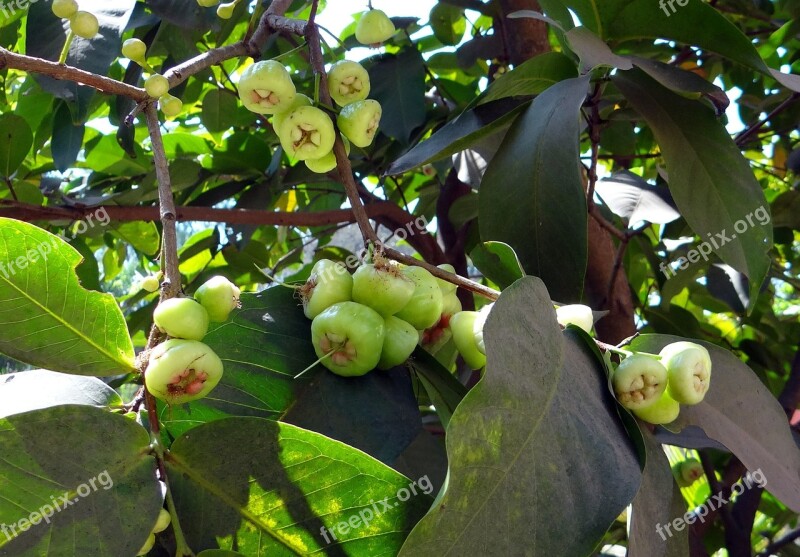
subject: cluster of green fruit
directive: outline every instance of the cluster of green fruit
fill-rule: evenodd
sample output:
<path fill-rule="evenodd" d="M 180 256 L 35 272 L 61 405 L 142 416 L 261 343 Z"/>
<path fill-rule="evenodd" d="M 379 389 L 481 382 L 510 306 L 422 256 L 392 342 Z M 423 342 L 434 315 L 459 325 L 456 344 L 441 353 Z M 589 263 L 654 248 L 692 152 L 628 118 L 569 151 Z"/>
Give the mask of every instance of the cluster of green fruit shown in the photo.
<path fill-rule="evenodd" d="M 702 477 L 704 473 L 701 463 L 696 459 L 690 458 L 673 464 L 671 468 L 673 475 L 679 487 L 689 487 Z"/>
<path fill-rule="evenodd" d="M 150 534 L 142 547 L 137 554 L 137 556 L 146 555 L 153 547 L 155 543 L 155 534 L 162 532 L 168 527 L 171 522 L 171 516 L 165 509 L 161 509 L 156 522 Z"/>
<path fill-rule="evenodd" d="M 373 263 L 363 264 L 351 275 L 342 263 L 324 259 L 315 264 L 305 285 L 299 288 L 305 315 L 312 320 L 311 330 L 314 349 L 322 364 L 334 373 L 343 376 L 360 376 L 376 368 L 384 370 L 401 364 L 408 359 L 427 329 L 447 320 L 462 307 L 455 294 L 456 286 L 436 278 L 424 268 L 415 266 L 401 267 L 376 255 Z"/>
<path fill-rule="evenodd" d="M 234 10 L 240 0 L 234 0 L 230 2 L 220 4 L 220 0 L 197 0 L 198 5 L 201 7 L 212 7 L 216 6 L 217 8 L 216 12 L 218 17 L 226 20 L 231 18 Z"/>
<path fill-rule="evenodd" d="M 70 31 L 75 35 L 87 39 L 91 39 L 96 36 L 99 31 L 99 23 L 95 15 L 87 11 L 81 11 L 76 0 L 53 0 L 51 7 L 53 13 L 58 17 L 64 19 L 69 20 Z"/>
<path fill-rule="evenodd" d="M 273 59 L 254 63 L 245 69 L 238 83 L 239 95 L 244 107 L 256 113 L 273 115 L 272 124 L 285 152 L 295 159 L 304 161 L 308 168 L 317 173 L 329 172 L 336 167 L 336 160 L 333 150 L 336 134 L 332 120 L 328 113 L 316 106 L 308 96 L 298 93 L 289 73 L 283 65 Z M 368 72 L 358 63 L 345 60 L 334 64 L 328 73 L 328 83 L 331 97 L 341 108 L 336 119 L 337 126 L 343 135 L 347 152 L 351 143 L 359 147 L 366 147 L 371 144 L 377 131 L 382 113 L 381 105 L 377 101 L 366 98 L 371 90 Z"/>
<path fill-rule="evenodd" d="M 223 371 L 223 364 L 215 352 L 201 341 L 207 332 L 210 322 L 223 322 L 227 320 L 231 311 L 239 305 L 240 290 L 224 277 L 215 276 L 203 284 L 195 293 L 195 299 L 185 298 L 174 298 L 163 301 L 156 308 L 153 317 L 156 327 L 171 338 L 152 350 L 145 374 L 145 383 L 149 391 L 157 398 L 171 405 L 187 403 L 207 396 L 220 381 Z"/>
<path fill-rule="evenodd" d="M 158 99 L 160 108 L 166 117 L 174 117 L 180 114 L 183 105 L 181 100 L 174 96 L 169 94 L 170 85 L 168 79 L 154 70 L 146 60 L 146 52 L 147 48 L 144 42 L 135 38 L 131 38 L 124 42 L 122 48 L 122 54 L 133 62 L 139 65 L 145 70 L 151 74 L 144 82 L 144 87 L 147 93 L 150 97 Z"/>
<path fill-rule="evenodd" d="M 611 376 L 614 392 L 621 405 L 631 410 L 636 416 L 652 424 L 669 424 L 679 416 L 680 404 L 693 405 L 701 402 L 709 389 L 712 363 L 707 349 L 696 343 L 682 341 L 666 345 L 658 355 L 635 353 L 628 355 L 619 365 Z"/>

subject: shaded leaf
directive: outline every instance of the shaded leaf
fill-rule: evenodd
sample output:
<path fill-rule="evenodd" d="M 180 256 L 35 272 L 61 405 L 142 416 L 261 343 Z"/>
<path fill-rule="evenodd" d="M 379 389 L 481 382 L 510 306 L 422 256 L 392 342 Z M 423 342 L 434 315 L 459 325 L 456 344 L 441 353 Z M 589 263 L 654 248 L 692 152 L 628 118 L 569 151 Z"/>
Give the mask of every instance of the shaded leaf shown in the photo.
<path fill-rule="evenodd" d="M 406 541 L 400 555 L 588 555 L 614 519 L 633 498 L 640 482 L 638 460 L 618 417 L 603 371 L 580 337 L 571 332 L 561 333 L 550 298 L 541 280 L 526 276 L 504 291 L 491 312 L 484 331 L 488 364 L 483 378 L 466 396 L 451 419 L 446 440 L 450 467 L 448 485 L 440 502 L 422 519 Z"/>
<path fill-rule="evenodd" d="M 751 471 L 762 470 L 767 482 L 766 488 L 786 505 L 796 512 L 800 507 L 800 451 L 792 438 L 786 415 L 778 402 L 753 372 L 733 354 L 712 344 L 694 340 L 708 349 L 712 360 L 712 376 L 710 388 L 703 402 L 693 406 L 682 406 L 680 416 L 669 428 L 678 431 L 689 425 L 699 426 L 711 438 L 725 445 Z M 643 335 L 634 339 L 630 346 L 634 350 L 657 353 L 667 344 L 685 339 L 666 335 Z"/>
<path fill-rule="evenodd" d="M 431 499 L 424 493 L 427 482 L 421 479 L 414 487 L 418 495 L 412 495 L 409 487 L 412 482 L 387 466 L 353 448 L 315 433 L 288 424 L 253 418 L 229 418 L 196 428 L 173 443 L 168 464 L 175 500 L 189 544 L 196 551 L 220 547 L 227 549 L 235 548 L 249 555 L 306 555 L 326 550 L 332 555 L 390 555 L 396 553 L 409 530 L 430 505 Z"/>
<path fill-rule="evenodd" d="M 53 159 L 57 169 L 63 172 L 72 166 L 76 161 L 82 147 L 85 130 L 84 124 L 80 123 L 75 126 L 68 103 L 62 101 L 58 104 L 53 119 L 53 132 L 51 146 Z"/>
<path fill-rule="evenodd" d="M 0 481 L 3 503 L 0 507 L 0 524 L 15 525 L 38 510 L 51 515 L 46 523 L 37 518 L 37 523 L 16 537 L 0 536 L 0 555 L 5 557 L 29 555 L 134 555 L 146 540 L 163 503 L 161 489 L 155 477 L 156 460 L 149 452 L 150 439 L 147 431 L 130 419 L 89 406 L 59 406 L 15 415 L 0 420 Z M 57 511 L 53 507 L 54 502 L 62 509 Z"/>
<path fill-rule="evenodd" d="M 573 62 L 564 54 L 557 52 L 547 52 L 534 57 L 517 66 L 509 72 L 503 74 L 493 81 L 479 101 L 479 105 L 510 96 L 522 96 L 539 94 L 555 83 L 577 76 L 577 71 Z"/>
<path fill-rule="evenodd" d="M 134 352 L 125 320 L 113 296 L 82 289 L 74 269 L 81 259 L 80 254 L 60 238 L 32 225 L 0 217 L 0 334 L 0 351 L 25 363 L 67 373 L 103 376 L 125 373 L 133 369 Z"/>
<path fill-rule="evenodd" d="M 368 68 L 371 85 L 370 97 L 380 102 L 383 110 L 379 130 L 387 135 L 396 139 L 402 143 L 407 144 L 413 130 L 424 124 L 426 116 L 425 107 L 425 67 L 421 54 L 414 48 L 405 48 L 397 54 L 388 54 L 378 57 Z"/>
<path fill-rule="evenodd" d="M 566 302 L 580 300 L 587 261 L 587 240 L 586 201 L 579 165 L 580 110 L 586 95 L 589 82 L 588 76 L 559 82 L 537 97 L 509 130 L 499 150 L 488 166 L 480 187 L 480 231 L 482 240 L 505 242 L 513 248 L 526 272 L 542 278 L 554 298 Z"/>
<path fill-rule="evenodd" d="M 33 134 L 29 125 L 23 118 L 17 115 L 8 113 L 0 115 L 0 176 L 10 177 L 24 161 L 33 143 Z"/>
<path fill-rule="evenodd" d="M 566 31 L 565 36 L 571 48 L 579 57 L 581 61 L 582 70 L 586 72 L 590 71 L 599 66 L 606 66 L 626 70 L 632 68 L 632 63 L 628 58 L 616 55 L 612 51 L 600 38 L 586 27 L 579 26 Z"/>
<path fill-rule="evenodd" d="M 445 429 L 452 415 L 467 393 L 466 387 L 446 368 L 432 355 L 422 348 L 417 346 L 409 362 L 411 368 L 423 385 L 435 408 Z"/>

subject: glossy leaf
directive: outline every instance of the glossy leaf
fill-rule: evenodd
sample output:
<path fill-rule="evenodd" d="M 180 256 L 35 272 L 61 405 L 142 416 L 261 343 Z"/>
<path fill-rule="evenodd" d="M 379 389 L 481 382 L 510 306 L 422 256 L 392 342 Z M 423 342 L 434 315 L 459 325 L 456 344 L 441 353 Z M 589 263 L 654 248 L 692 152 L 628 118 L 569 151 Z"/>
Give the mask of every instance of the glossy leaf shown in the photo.
<path fill-rule="evenodd" d="M 68 373 L 103 376 L 125 373 L 133 369 L 134 353 L 125 320 L 113 296 L 82 289 L 74 270 L 81 259 L 80 254 L 60 238 L 32 225 L 0 217 L 0 308 L 0 352 L 26 363 Z"/>
<path fill-rule="evenodd" d="M 668 91 L 637 70 L 617 73 L 613 81 L 650 126 L 666 161 L 669 187 L 678 209 L 703 242 L 707 241 L 722 260 L 747 276 L 751 282 L 751 297 L 755 297 L 770 267 L 767 253 L 772 243 L 772 227 L 762 218 L 753 218 L 763 212 L 768 219 L 768 206 L 763 193 L 747 162 L 722 125 L 706 107 Z"/>
<path fill-rule="evenodd" d="M 425 479 L 415 479 L 418 484 L 359 451 L 321 435 L 287 424 L 254 418 L 231 418 L 197 427 L 173 443 L 168 466 L 176 503 L 189 544 L 196 551 L 215 548 L 236 549 L 248 555 L 305 555 L 326 551 L 340 551 L 348 555 L 365 556 L 396 553 L 408 532 L 431 503 Z M 416 496 L 409 488 L 413 483 Z"/>
<path fill-rule="evenodd" d="M 577 71 L 573 62 L 564 54 L 557 52 L 547 52 L 534 57 L 517 66 L 509 72 L 501 75 L 489 86 L 486 92 L 479 100 L 479 105 L 510 96 L 522 96 L 538 94 L 557 82 L 577 76 Z"/>
<path fill-rule="evenodd" d="M 483 241 L 503 241 L 513 248 L 526 272 L 542 278 L 555 299 L 566 302 L 580 300 L 587 261 L 587 239 L 586 202 L 582 179 L 577 161 L 579 156 L 580 110 L 587 93 L 588 76 L 561 81 L 537 97 L 512 126 L 486 171 L 480 189 L 480 231 Z"/>
<path fill-rule="evenodd" d="M 449 479 L 445 494 L 414 529 L 399 555 L 588 555 L 614 519 L 633 498 L 639 485 L 639 464 L 616 413 L 604 373 L 584 341 L 572 332 L 562 333 L 556 321 L 552 303 L 541 280 L 526 276 L 503 292 L 489 316 L 484 332 L 487 351 L 487 368 L 481 381 L 468 393 L 449 422 L 447 440 Z"/>
<path fill-rule="evenodd" d="M 0 420 L 0 483 L 3 503 L 0 507 L 0 525 L 17 526 L 17 536 L 0 535 L 0 556 L 52 555 L 134 555 L 146 539 L 163 504 L 161 489 L 155 477 L 156 461 L 149 453 L 150 438 L 146 430 L 130 419 L 88 406 L 59 406 L 10 416 Z M 37 522 L 22 531 L 21 520 Z M 44 514 L 50 515 L 46 521 L 41 521 Z"/>

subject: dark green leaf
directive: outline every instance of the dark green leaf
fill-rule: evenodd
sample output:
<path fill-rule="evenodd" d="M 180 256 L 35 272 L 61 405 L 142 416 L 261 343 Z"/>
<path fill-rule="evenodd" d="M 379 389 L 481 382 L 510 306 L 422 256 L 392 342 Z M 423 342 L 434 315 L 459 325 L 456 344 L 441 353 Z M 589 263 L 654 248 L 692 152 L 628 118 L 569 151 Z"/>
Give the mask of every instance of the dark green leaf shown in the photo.
<path fill-rule="evenodd" d="M 236 98 L 228 92 L 213 89 L 204 96 L 202 103 L 202 110 L 201 119 L 206 128 L 211 132 L 221 132 L 231 127 L 231 116 L 236 113 L 238 106 L 238 102 Z"/>
<path fill-rule="evenodd" d="M 81 123 L 74 125 L 69 105 L 65 102 L 61 102 L 57 108 L 54 115 L 52 140 L 51 147 L 53 159 L 57 169 L 63 172 L 72 166 L 75 162 L 82 147 L 85 130 L 85 125 Z"/>
<path fill-rule="evenodd" d="M 439 362 L 436 358 L 420 347 L 418 347 L 410 360 L 410 365 L 425 388 L 438 413 L 443 426 L 446 428 L 452 415 L 468 391 L 466 387 L 459 382 L 454 375 Z"/>
<path fill-rule="evenodd" d="M 397 54 L 387 54 L 380 57 L 368 67 L 371 85 L 370 97 L 380 102 L 383 110 L 380 126 L 380 131 L 404 144 L 408 143 L 411 133 L 425 122 L 425 70 L 423 58 L 415 48 L 405 48 Z"/>
<path fill-rule="evenodd" d="M 555 299 L 565 302 L 580 301 L 587 262 L 587 232 L 586 199 L 579 167 L 580 110 L 587 93 L 589 78 L 584 76 L 559 82 L 537 97 L 526 111 L 515 121 L 486 171 L 480 189 L 480 234 L 484 241 L 503 241 L 513 248 L 526 272 L 542 278 Z"/>
<path fill-rule="evenodd" d="M 0 176 L 10 177 L 24 161 L 33 143 L 33 134 L 29 125 L 23 118 L 14 114 L 1 114 L 0 119 Z"/>
<path fill-rule="evenodd" d="M 509 245 L 502 242 L 481 242 L 470 253 L 470 258 L 475 266 L 480 270 L 483 275 L 496 284 L 502 289 L 506 288 L 525 274 L 519 260 L 514 251 Z"/>
<path fill-rule="evenodd" d="M 548 52 L 534 57 L 517 66 L 511 71 L 502 75 L 493 82 L 479 101 L 479 105 L 495 100 L 511 96 L 521 96 L 538 94 L 557 82 L 577 76 L 577 70 L 573 62 L 564 54 L 557 52 Z"/>

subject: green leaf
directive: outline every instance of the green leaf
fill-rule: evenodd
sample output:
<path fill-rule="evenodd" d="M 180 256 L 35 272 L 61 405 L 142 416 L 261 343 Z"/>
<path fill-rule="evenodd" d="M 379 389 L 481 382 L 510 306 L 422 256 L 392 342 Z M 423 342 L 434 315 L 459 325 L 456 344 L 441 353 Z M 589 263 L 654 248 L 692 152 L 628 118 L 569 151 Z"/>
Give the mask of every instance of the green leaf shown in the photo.
<path fill-rule="evenodd" d="M 560 331 L 549 295 L 539 278 L 525 277 L 503 292 L 489 316 L 484 331 L 488 364 L 483 378 L 465 397 L 450 421 L 446 439 L 449 464 L 449 482 L 441 502 L 422 519 L 406 541 L 399 555 L 589 555 L 614 519 L 633 498 L 639 485 L 639 463 L 620 421 L 601 366 L 578 335 Z"/>
<path fill-rule="evenodd" d="M 447 427 L 452 415 L 467 393 L 466 387 L 446 368 L 433 356 L 422 348 L 418 346 L 409 362 L 411 367 L 424 387 L 435 407 L 443 426 Z"/>
<path fill-rule="evenodd" d="M 238 107 L 238 103 L 235 97 L 229 93 L 217 89 L 213 89 L 204 96 L 202 103 L 202 109 L 201 120 L 209 132 L 220 132 L 226 130 L 231 127 L 231 116 L 237 112 Z"/>
<path fill-rule="evenodd" d="M 143 544 L 155 522 L 163 501 L 160 486 L 155 477 L 156 460 L 149 453 L 150 438 L 146 430 L 130 419 L 88 406 L 59 406 L 0 419 L 0 485 L 3 489 L 0 507 L 0 524 L 5 528 L 16 527 L 17 536 L 0 535 L 0 554 L 11 556 L 56 555 L 134 555 Z M 40 513 L 35 525 L 27 524 L 26 531 L 20 531 L 20 521 L 32 518 L 30 513 Z M 44 514 L 50 515 L 47 522 L 41 522 Z"/>
<path fill-rule="evenodd" d="M 522 96 L 539 94 L 555 83 L 578 76 L 575 64 L 565 55 L 558 52 L 547 52 L 534 57 L 517 66 L 511 71 L 500 76 L 489 87 L 478 103 L 480 105 L 499 99 L 512 96 Z"/>
<path fill-rule="evenodd" d="M 586 76 L 559 82 L 537 97 L 524 113 L 515 121 L 486 171 L 480 187 L 480 230 L 482 241 L 503 241 L 513 248 L 526 272 L 542 278 L 554 298 L 564 302 L 580 300 L 587 263 L 587 207 L 579 165 L 580 110 L 587 93 L 590 78 Z"/>
<path fill-rule="evenodd" d="M 668 460 L 661 445 L 649 430 L 642 428 L 641 433 L 646 451 L 646 461 L 642 476 L 642 482 L 639 491 L 633 501 L 630 522 L 630 532 L 628 544 L 628 556 L 633 557 L 683 557 L 689 554 L 688 543 L 688 527 L 678 531 L 664 531 L 663 525 L 671 525 L 672 521 L 687 514 L 686 503 L 673 477 Z M 662 534 L 657 528 L 660 524 Z"/>
<path fill-rule="evenodd" d="M 406 145 L 413 131 L 424 124 L 426 116 L 425 105 L 425 66 L 421 55 L 416 48 L 405 48 L 397 54 L 386 54 L 376 58 L 376 61 L 367 67 L 370 76 L 371 90 L 370 97 L 380 102 L 383 110 L 379 130 L 387 135 L 396 139 Z"/>
<path fill-rule="evenodd" d="M 14 114 L 1 114 L 0 119 L 0 176 L 10 177 L 24 161 L 33 143 L 33 134 L 29 125 L 23 118 Z"/>
<path fill-rule="evenodd" d="M 85 125 L 81 123 L 74 125 L 72 115 L 68 103 L 60 102 L 55 112 L 53 120 L 53 132 L 51 146 L 53 159 L 57 169 L 62 173 L 75 163 L 82 147 L 85 130 Z"/>
<path fill-rule="evenodd" d="M 82 258 L 78 252 L 58 237 L 32 225 L 0 217 L 0 351 L 20 361 L 52 370 L 83 375 L 109 376 L 131 371 L 134 367 L 134 351 L 125 320 L 113 296 L 82 289 L 74 269 Z"/>
<path fill-rule="evenodd" d="M 146 255 L 153 256 L 158 253 L 160 246 L 160 236 L 158 228 L 154 222 L 150 221 L 135 221 L 133 222 L 119 223 L 113 225 L 114 233 L 138 251 Z"/>
<path fill-rule="evenodd" d="M 231 418 L 201 426 L 175 441 L 168 456 L 168 467 L 179 515 L 190 546 L 196 550 L 217 548 L 241 550 L 248 555 L 307 555 L 329 551 L 354 556 L 394 555 L 408 532 L 432 502 L 427 493 L 433 490 L 426 478 L 418 479 L 416 484 L 395 471 L 357 450 L 318 434 L 287 424 L 254 418 Z"/>
<path fill-rule="evenodd" d="M 786 415 L 779 403 L 749 367 L 728 351 L 706 342 L 694 340 L 707 348 L 712 360 L 712 372 L 710 388 L 703 402 L 693 406 L 682 406 L 680 416 L 669 428 L 678 431 L 690 425 L 699 426 L 711 438 L 723 444 L 752 472 L 760 469 L 767 481 L 766 488 L 786 505 L 796 512 L 800 509 L 800 450 L 793 439 Z M 662 335 L 640 335 L 630 344 L 633 350 L 657 353 L 669 343 L 685 340 L 681 337 Z"/>
<path fill-rule="evenodd" d="M 763 193 L 748 164 L 724 127 L 709 109 L 697 102 L 688 100 L 665 89 L 639 70 L 616 73 L 613 81 L 634 107 L 644 118 L 652 130 L 666 162 L 670 190 L 678 208 L 695 233 L 727 263 L 748 277 L 751 285 L 751 299 L 755 300 L 771 263 L 767 255 L 772 243 L 772 226 L 753 217 L 763 211 L 767 219 L 769 207 Z"/>
<path fill-rule="evenodd" d="M 418 144 L 391 164 L 386 175 L 396 175 L 462 151 L 480 140 L 506 133 L 509 126 L 527 104 L 509 99 L 505 99 L 493 103 L 480 106 L 461 114 L 437 131 L 427 140 Z"/>
<path fill-rule="evenodd" d="M 470 258 L 475 266 L 480 270 L 483 275 L 503 289 L 509 286 L 525 274 L 516 253 L 509 245 L 502 242 L 485 242 L 477 244 L 470 254 Z"/>
<path fill-rule="evenodd" d="M 104 407 L 123 404 L 120 396 L 104 382 L 95 377 L 87 377 L 64 374 L 39 369 L 0 376 L 0 418 L 29 411 L 67 404 L 75 404 Z"/>

